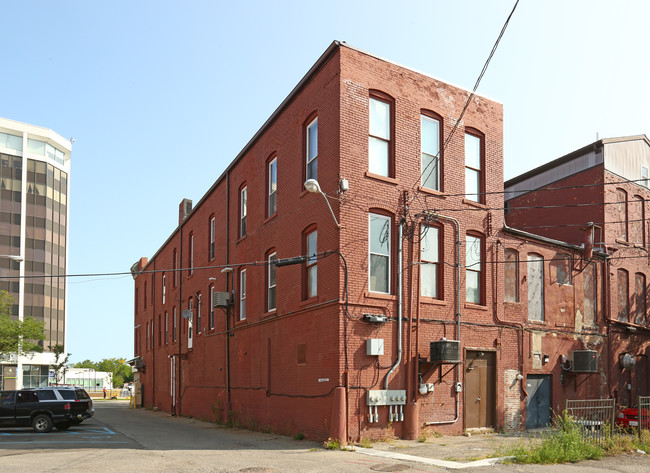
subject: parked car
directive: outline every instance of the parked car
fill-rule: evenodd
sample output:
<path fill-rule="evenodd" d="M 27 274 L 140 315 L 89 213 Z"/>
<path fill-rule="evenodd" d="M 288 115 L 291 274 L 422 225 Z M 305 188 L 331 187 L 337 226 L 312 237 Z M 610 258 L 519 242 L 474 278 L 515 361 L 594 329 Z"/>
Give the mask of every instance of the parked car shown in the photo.
<path fill-rule="evenodd" d="M 31 426 L 36 432 L 41 433 L 50 432 L 54 426 L 60 430 L 67 430 L 72 425 L 77 424 L 94 414 L 92 400 L 82 398 L 88 394 L 84 392 L 77 392 L 75 388 L 63 390 L 48 388 L 36 388 L 34 389 L 25 389 L 18 391 L 0 391 L 0 426 L 7 427 L 16 427 Z M 74 396 L 74 399 L 65 399 L 64 396 Z M 77 399 L 78 395 L 83 399 Z"/>
<path fill-rule="evenodd" d="M 30 389 L 36 392 L 40 402 L 63 401 L 65 400 L 77 402 L 82 401 L 88 401 L 90 404 L 89 408 L 82 414 L 82 418 L 78 418 L 71 420 L 71 425 L 80 425 L 84 420 L 93 416 L 95 411 L 93 401 L 84 388 L 69 386 L 47 386 L 49 387 L 31 388 Z"/>
<path fill-rule="evenodd" d="M 615 422 L 618 427 L 623 428 L 637 428 L 639 424 L 638 408 L 636 404 L 635 406 L 622 409 L 617 415 Z M 650 413 L 644 411 L 644 428 L 650 428 Z"/>

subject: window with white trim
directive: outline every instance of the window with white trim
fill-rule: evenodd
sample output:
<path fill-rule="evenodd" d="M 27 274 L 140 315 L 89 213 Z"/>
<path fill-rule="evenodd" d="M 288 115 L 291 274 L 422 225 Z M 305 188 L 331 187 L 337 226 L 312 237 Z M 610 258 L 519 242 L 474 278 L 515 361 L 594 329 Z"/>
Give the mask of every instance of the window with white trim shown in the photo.
<path fill-rule="evenodd" d="M 465 199 L 477 202 L 484 202 L 483 188 L 482 149 L 482 137 L 473 134 L 465 133 Z"/>
<path fill-rule="evenodd" d="M 477 304 L 482 304 L 482 265 L 482 238 L 470 235 L 466 235 L 466 302 Z"/>
<path fill-rule="evenodd" d="M 267 208 L 267 217 L 269 217 L 276 213 L 277 209 L 277 157 L 274 157 L 268 164 L 268 194 L 267 199 L 268 203 Z"/>
<path fill-rule="evenodd" d="M 209 254 L 209 259 L 212 260 L 215 258 L 215 217 L 211 217 L 210 222 L 209 235 L 210 233 Z"/>
<path fill-rule="evenodd" d="M 238 316 L 239 320 L 246 320 L 246 278 L 247 272 L 246 274 L 246 269 L 241 269 L 239 276 L 239 312 Z"/>
<path fill-rule="evenodd" d="M 388 177 L 390 173 L 391 131 L 391 104 L 385 101 L 370 97 L 369 102 L 369 171 L 375 174 Z"/>
<path fill-rule="evenodd" d="M 435 298 L 439 298 L 440 278 L 440 269 L 439 251 L 440 247 L 439 234 L 439 227 L 422 224 L 421 229 L 420 247 L 421 261 L 420 269 L 421 273 L 421 296 Z"/>
<path fill-rule="evenodd" d="M 307 258 L 305 265 L 305 292 L 306 298 L 317 297 L 317 291 L 317 230 L 315 229 L 309 232 L 305 235 L 305 247 Z"/>
<path fill-rule="evenodd" d="M 375 214 L 370 213 L 369 216 L 369 291 L 389 294 L 391 290 L 390 278 L 391 258 L 391 218 L 383 215 Z"/>
<path fill-rule="evenodd" d="M 164 273 L 162 276 L 162 304 L 165 304 L 166 298 L 166 277 Z"/>
<path fill-rule="evenodd" d="M 194 237 L 193 233 L 191 233 L 189 239 L 189 276 L 193 275 L 194 271 Z"/>
<path fill-rule="evenodd" d="M 277 260 L 277 256 L 276 252 L 273 252 L 268 255 L 267 263 L 268 261 L 267 268 L 267 311 L 272 311 L 276 309 L 276 265 L 273 263 Z"/>
<path fill-rule="evenodd" d="M 240 191 L 240 238 L 245 237 L 247 230 L 247 186 L 244 186 Z"/>
<path fill-rule="evenodd" d="M 440 122 L 436 119 L 425 115 L 421 115 L 421 183 L 422 187 L 438 191 L 441 191 L 440 180 Z"/>
<path fill-rule="evenodd" d="M 214 286 L 210 286 L 210 301 L 209 322 L 209 329 L 214 329 L 215 325 L 215 310 L 214 306 L 215 302 L 215 291 Z"/>
<path fill-rule="evenodd" d="M 318 165 L 318 118 L 314 118 L 306 127 L 306 179 L 311 179 L 318 180 L 318 171 L 317 173 Z"/>

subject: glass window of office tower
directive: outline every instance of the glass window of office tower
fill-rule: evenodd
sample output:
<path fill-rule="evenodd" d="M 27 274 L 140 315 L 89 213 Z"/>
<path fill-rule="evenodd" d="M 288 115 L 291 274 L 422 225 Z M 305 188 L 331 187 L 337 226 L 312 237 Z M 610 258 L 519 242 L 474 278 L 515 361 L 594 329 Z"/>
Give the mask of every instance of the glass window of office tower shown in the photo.
<path fill-rule="evenodd" d="M 20 255 L 21 215 L 22 158 L 12 155 L 0 154 L 0 254 L 11 255 Z M 12 314 L 18 317 L 19 291 L 18 279 L 0 279 L 0 289 L 9 293 L 13 299 Z M 7 276 L 19 276 L 20 263 L 7 258 L 0 258 L 0 275 Z"/>

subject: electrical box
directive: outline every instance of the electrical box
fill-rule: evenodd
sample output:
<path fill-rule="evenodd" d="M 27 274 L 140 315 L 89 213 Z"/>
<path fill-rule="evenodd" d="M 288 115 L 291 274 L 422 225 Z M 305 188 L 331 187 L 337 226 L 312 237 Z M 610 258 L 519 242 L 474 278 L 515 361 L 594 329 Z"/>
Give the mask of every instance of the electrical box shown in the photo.
<path fill-rule="evenodd" d="M 369 390 L 367 393 L 367 406 L 403 405 L 406 405 L 406 390 Z"/>
<path fill-rule="evenodd" d="M 372 356 L 378 356 L 384 354 L 384 339 L 366 339 L 366 354 Z"/>
<path fill-rule="evenodd" d="M 430 342 L 430 362 L 447 362 L 460 363 L 460 342 L 452 340 L 442 340 Z"/>
<path fill-rule="evenodd" d="M 215 292 L 214 295 L 214 307 L 217 308 L 225 308 L 229 307 L 230 303 L 230 299 L 229 294 L 228 292 Z"/>
<path fill-rule="evenodd" d="M 571 353 L 572 357 L 571 370 L 575 372 L 594 373 L 598 372 L 597 363 L 598 365 L 598 353 L 594 350 L 576 350 Z"/>

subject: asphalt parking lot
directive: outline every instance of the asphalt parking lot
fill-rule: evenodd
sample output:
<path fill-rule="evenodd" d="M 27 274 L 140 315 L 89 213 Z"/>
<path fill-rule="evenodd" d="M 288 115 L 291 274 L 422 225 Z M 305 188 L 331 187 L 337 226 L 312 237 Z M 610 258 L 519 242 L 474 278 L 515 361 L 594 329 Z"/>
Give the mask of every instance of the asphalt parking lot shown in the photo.
<path fill-rule="evenodd" d="M 0 428 L 0 471 L 13 473 L 52 472 L 78 473 L 96 470 L 103 473 L 122 472 L 126 469 L 142 472 L 258 473 L 303 472 L 341 472 L 401 471 L 436 472 L 452 469 L 462 469 L 468 472 L 506 472 L 621 473 L 650 472 L 650 455 L 633 454 L 568 465 L 508 465 L 485 462 L 471 463 L 472 459 L 488 457 L 501 446 L 521 440 L 502 435 L 433 438 L 425 442 L 399 440 L 375 443 L 371 449 L 358 448 L 354 451 L 326 451 L 320 443 L 258 432 L 225 428 L 214 424 L 142 409 L 129 409 L 126 401 L 97 401 L 95 417 L 67 431 L 54 431 L 38 435 L 29 428 Z"/>

